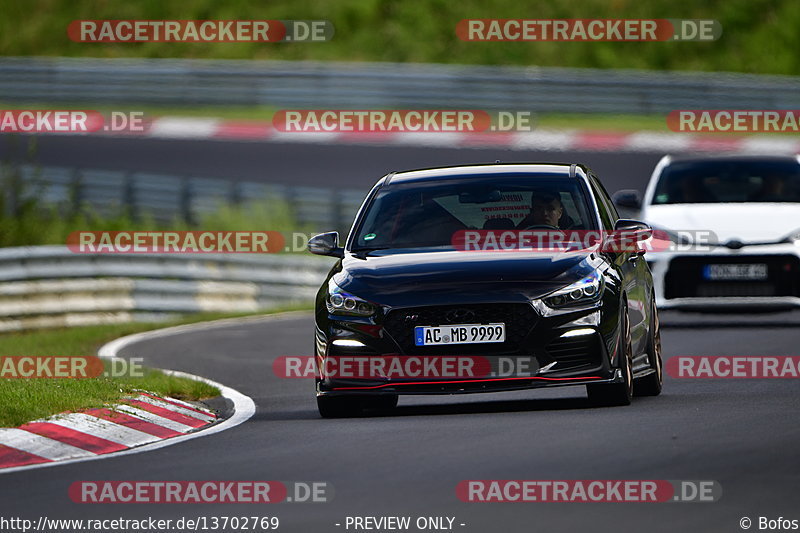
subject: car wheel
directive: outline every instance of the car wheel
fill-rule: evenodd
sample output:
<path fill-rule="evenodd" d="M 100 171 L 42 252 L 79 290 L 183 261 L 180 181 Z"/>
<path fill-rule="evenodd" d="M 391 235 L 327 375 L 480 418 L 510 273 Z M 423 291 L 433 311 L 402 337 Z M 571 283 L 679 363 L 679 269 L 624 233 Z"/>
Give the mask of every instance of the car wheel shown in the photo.
<path fill-rule="evenodd" d="M 635 385 L 636 396 L 657 396 L 662 392 L 663 374 L 662 347 L 661 346 L 660 325 L 657 308 L 653 302 L 647 350 L 649 355 L 651 368 L 656 371 L 642 378 L 636 380 Z"/>
<path fill-rule="evenodd" d="M 621 319 L 618 352 L 620 356 L 623 382 L 608 384 L 587 384 L 587 393 L 591 403 L 600 406 L 623 406 L 630 405 L 633 395 L 633 381 L 631 337 L 630 326 L 627 309 L 627 304 L 623 303 L 624 308 Z"/>
<path fill-rule="evenodd" d="M 358 397 L 342 396 L 317 396 L 317 404 L 320 415 L 324 418 L 341 418 L 352 417 L 360 415 L 362 411 L 362 403 Z"/>

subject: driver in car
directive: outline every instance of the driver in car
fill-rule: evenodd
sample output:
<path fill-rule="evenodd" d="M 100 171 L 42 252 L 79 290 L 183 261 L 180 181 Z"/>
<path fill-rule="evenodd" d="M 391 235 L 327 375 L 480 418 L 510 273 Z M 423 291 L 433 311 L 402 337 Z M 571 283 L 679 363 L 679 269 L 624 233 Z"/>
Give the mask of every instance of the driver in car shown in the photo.
<path fill-rule="evenodd" d="M 562 202 L 558 194 L 547 191 L 537 192 L 535 191 L 532 196 L 530 213 L 517 225 L 517 229 L 525 229 L 535 227 L 551 227 L 560 230 L 559 223 L 564 211 Z"/>

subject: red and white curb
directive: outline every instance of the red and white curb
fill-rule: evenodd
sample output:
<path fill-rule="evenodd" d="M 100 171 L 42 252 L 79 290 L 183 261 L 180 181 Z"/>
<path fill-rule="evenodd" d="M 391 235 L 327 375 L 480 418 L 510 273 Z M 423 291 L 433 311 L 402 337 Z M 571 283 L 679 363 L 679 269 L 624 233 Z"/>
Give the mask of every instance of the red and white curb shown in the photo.
<path fill-rule="evenodd" d="M 84 412 L 64 414 L 29 423 L 17 428 L 0 428 L 0 474 L 141 453 L 218 433 L 234 427 L 250 419 L 255 412 L 255 404 L 251 398 L 231 388 L 203 377 L 177 371 L 162 370 L 167 374 L 205 382 L 219 389 L 222 396 L 233 403 L 233 415 L 221 421 L 209 411 L 176 399 L 160 398 L 144 392 L 110 409 L 91 409 Z M 138 342 L 182 333 L 253 322 L 289 319 L 305 314 L 301 311 L 271 315 L 219 320 L 166 328 L 139 333 L 116 339 L 98 349 L 99 357 L 115 357 L 124 347 Z"/>
<path fill-rule="evenodd" d="M 27 423 L 17 428 L 0 428 L 0 469 L 41 464 L 108 454 L 191 433 L 216 422 L 218 417 L 209 410 L 171 398 L 163 398 L 144 392 L 125 399 L 110 407 L 89 409 L 81 412 L 62 414 Z"/>
<path fill-rule="evenodd" d="M 500 148 L 514 150 L 656 152 L 726 152 L 792 154 L 800 152 L 800 140 L 796 136 L 780 135 L 759 135 L 743 136 L 644 131 L 630 133 L 581 130 L 536 130 L 528 132 L 484 132 L 476 133 L 424 132 L 387 132 L 365 133 L 330 132 L 280 132 L 268 121 L 238 121 L 209 118 L 161 117 L 152 120 L 148 129 L 144 132 L 123 134 L 162 139 L 191 139 L 336 144 L 398 145 L 405 146 L 465 148 Z"/>

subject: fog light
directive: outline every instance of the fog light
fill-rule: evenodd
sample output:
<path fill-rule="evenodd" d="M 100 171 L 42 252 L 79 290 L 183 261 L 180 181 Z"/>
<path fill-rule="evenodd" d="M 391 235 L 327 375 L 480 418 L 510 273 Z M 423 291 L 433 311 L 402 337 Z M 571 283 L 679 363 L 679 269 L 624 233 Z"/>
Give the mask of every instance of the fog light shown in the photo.
<path fill-rule="evenodd" d="M 358 340 L 346 339 L 337 339 L 333 341 L 332 340 L 332 344 L 336 346 L 351 347 L 363 347 L 366 345 Z"/>
<path fill-rule="evenodd" d="M 560 337 L 563 338 L 579 336 L 590 335 L 595 333 L 595 330 L 591 328 L 581 328 L 577 329 L 570 330 L 562 334 Z"/>

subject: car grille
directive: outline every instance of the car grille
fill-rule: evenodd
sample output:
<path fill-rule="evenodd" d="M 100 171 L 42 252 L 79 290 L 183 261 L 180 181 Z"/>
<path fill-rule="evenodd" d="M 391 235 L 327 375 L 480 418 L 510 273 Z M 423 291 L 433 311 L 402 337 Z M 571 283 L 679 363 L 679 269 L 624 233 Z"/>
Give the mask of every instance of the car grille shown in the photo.
<path fill-rule="evenodd" d="M 671 261 L 664 280 L 665 298 L 670 299 L 689 297 L 757 297 L 780 296 L 800 296 L 800 261 L 797 257 L 786 255 L 745 255 L 741 256 L 707 256 L 677 257 Z M 708 264 L 754 264 L 762 263 L 767 265 L 767 280 L 708 280 L 703 278 L 703 269 Z"/>
<path fill-rule="evenodd" d="M 453 355 L 522 353 L 525 339 L 536 323 L 538 316 L 529 304 L 481 304 L 475 305 L 429 306 L 393 310 L 386 317 L 384 324 L 385 331 L 393 338 L 405 355 Z M 452 324 L 488 324 L 490 323 L 504 323 L 506 327 L 506 341 L 502 343 L 464 344 L 449 346 L 416 346 L 414 342 L 414 327 L 419 326 L 436 326 Z"/>
<path fill-rule="evenodd" d="M 570 337 L 559 337 L 547 345 L 546 351 L 551 360 L 557 363 L 553 370 L 571 370 L 586 367 L 594 367 L 601 364 L 601 353 L 598 334 L 595 334 Z"/>

